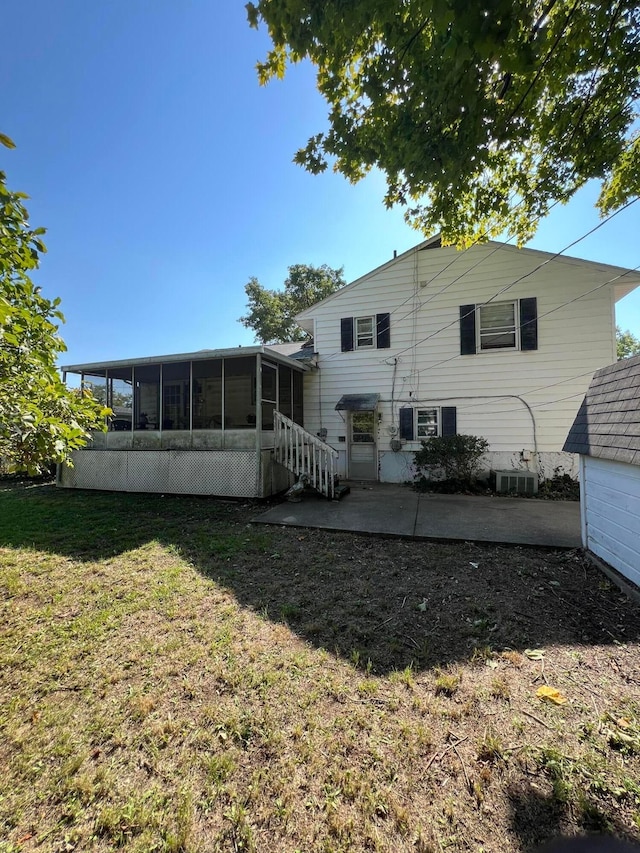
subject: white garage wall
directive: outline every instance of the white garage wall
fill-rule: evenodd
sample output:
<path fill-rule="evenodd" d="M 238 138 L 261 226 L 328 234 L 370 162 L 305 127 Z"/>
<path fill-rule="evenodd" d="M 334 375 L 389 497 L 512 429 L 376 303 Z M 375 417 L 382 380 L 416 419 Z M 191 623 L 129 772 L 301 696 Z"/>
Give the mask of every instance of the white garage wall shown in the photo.
<path fill-rule="evenodd" d="M 582 507 L 583 543 L 594 553 L 636 584 L 640 585 L 640 467 L 619 462 L 585 456 L 582 460 Z"/>

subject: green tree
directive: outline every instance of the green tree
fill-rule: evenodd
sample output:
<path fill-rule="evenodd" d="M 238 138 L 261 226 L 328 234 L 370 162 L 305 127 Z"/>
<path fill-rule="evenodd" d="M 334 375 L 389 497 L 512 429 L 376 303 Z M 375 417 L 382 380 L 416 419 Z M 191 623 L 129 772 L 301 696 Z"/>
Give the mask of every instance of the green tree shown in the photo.
<path fill-rule="evenodd" d="M 25 194 L 8 190 L 4 173 L 0 171 L 0 469 L 7 471 L 25 471 L 31 474 L 41 473 L 53 462 L 68 461 L 70 452 L 86 443 L 90 430 L 105 429 L 105 416 L 110 412 L 88 394 L 66 389 L 56 367 L 56 357 L 67 348 L 58 333 L 58 323 L 65 321 L 59 307 L 60 299 L 47 300 L 31 280 L 30 273 L 39 266 L 39 257 L 46 249 L 41 239 L 44 229 L 30 227 L 24 203 Z M 0 142 L 6 143 L 6 137 L 0 136 Z"/>
<path fill-rule="evenodd" d="M 325 170 L 331 160 L 334 169 L 355 183 L 374 167 L 381 170 L 387 179 L 386 206 L 405 205 L 407 221 L 427 234 L 441 228 L 444 242 L 463 244 L 483 235 L 495 236 L 506 229 L 523 243 L 534 234 L 537 222 L 555 199 L 565 201 L 590 178 L 598 179 L 603 187 L 597 204 L 603 214 L 618 208 L 640 192 L 640 137 L 632 129 L 640 93 L 640 10 L 635 0 L 489 0 L 485 2 L 417 0 L 260 0 L 246 4 L 250 25 L 266 24 L 273 47 L 258 68 L 261 84 L 284 75 L 287 64 L 309 59 L 317 69 L 317 87 L 329 105 L 328 129 L 313 136 L 294 159 L 314 174 Z"/>
<path fill-rule="evenodd" d="M 288 267 L 289 274 L 284 283 L 284 290 L 272 290 L 264 288 L 255 277 L 251 278 L 245 287 L 248 300 L 248 313 L 239 319 L 244 326 L 253 330 L 258 341 L 264 344 L 279 342 L 292 342 L 305 340 L 309 336 L 293 321 L 296 314 L 332 294 L 346 284 L 343 275 L 343 268 L 334 269 L 326 265 L 317 266 L 298 264 Z"/>
<path fill-rule="evenodd" d="M 627 330 L 623 332 L 621 328 L 617 325 L 616 330 L 617 358 L 620 360 L 640 353 L 640 338 L 636 337 L 631 331 Z"/>

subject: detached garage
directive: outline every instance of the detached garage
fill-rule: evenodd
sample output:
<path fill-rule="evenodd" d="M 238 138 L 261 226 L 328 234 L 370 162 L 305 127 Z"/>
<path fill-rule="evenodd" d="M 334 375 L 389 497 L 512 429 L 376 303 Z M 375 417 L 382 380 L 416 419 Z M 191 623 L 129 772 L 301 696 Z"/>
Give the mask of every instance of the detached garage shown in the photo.
<path fill-rule="evenodd" d="M 582 545 L 640 586 L 640 355 L 596 371 L 564 446 L 565 451 L 580 454 Z"/>

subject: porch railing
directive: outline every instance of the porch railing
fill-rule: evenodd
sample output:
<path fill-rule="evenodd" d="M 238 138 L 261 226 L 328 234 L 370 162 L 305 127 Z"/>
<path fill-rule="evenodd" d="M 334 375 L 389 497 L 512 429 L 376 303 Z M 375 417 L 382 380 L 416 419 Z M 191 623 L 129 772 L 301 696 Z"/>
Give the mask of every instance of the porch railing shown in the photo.
<path fill-rule="evenodd" d="M 297 476 L 304 474 L 308 476 L 310 485 L 329 499 L 333 499 L 335 495 L 335 483 L 337 451 L 276 410 L 274 416 L 274 455 L 276 460 Z"/>

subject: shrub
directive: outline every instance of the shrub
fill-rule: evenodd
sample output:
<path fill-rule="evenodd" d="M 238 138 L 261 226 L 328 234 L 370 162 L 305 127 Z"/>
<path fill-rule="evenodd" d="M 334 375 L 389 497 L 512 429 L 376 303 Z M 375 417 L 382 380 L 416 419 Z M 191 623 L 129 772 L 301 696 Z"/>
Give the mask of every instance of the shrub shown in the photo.
<path fill-rule="evenodd" d="M 414 454 L 414 463 L 418 472 L 416 476 L 417 480 L 423 479 L 432 480 L 442 479 L 456 481 L 462 484 L 471 484 L 480 471 L 480 457 L 489 449 L 489 443 L 485 438 L 471 435 L 451 435 L 453 436 L 432 437 L 421 442 L 421 449 Z"/>

